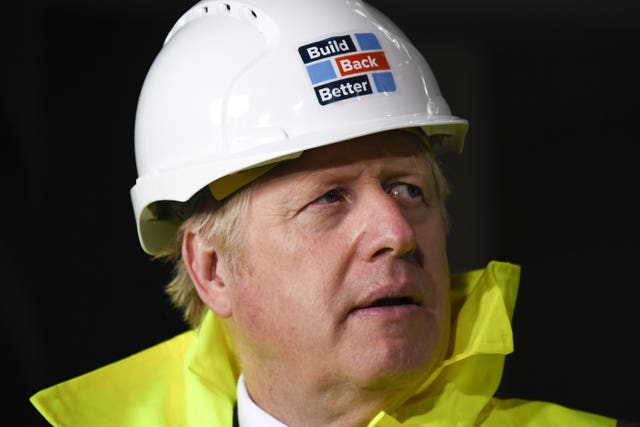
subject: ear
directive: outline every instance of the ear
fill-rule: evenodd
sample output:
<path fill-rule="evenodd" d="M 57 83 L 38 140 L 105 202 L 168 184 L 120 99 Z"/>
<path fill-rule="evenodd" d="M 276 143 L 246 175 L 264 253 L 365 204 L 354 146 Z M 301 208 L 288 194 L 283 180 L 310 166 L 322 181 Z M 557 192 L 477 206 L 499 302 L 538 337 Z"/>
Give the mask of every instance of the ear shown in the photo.
<path fill-rule="evenodd" d="M 229 318 L 232 314 L 231 294 L 227 283 L 223 278 L 226 271 L 220 260 L 214 244 L 205 240 L 193 233 L 189 232 L 185 232 L 182 247 L 182 257 L 189 274 L 202 301 L 215 313 L 222 318 Z"/>

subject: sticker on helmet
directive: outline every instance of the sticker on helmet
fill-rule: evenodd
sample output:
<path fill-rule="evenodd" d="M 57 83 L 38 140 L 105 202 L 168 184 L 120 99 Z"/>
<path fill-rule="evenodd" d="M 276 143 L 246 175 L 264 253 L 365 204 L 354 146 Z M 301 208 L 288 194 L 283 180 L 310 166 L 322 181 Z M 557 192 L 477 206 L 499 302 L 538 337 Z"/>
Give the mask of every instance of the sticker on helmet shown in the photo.
<path fill-rule="evenodd" d="M 355 97 L 372 94 L 376 92 L 396 92 L 396 85 L 385 54 L 375 34 L 371 33 L 358 33 L 351 35 L 335 36 L 321 40 L 299 47 L 298 51 L 305 66 L 319 103 L 325 105 Z"/>

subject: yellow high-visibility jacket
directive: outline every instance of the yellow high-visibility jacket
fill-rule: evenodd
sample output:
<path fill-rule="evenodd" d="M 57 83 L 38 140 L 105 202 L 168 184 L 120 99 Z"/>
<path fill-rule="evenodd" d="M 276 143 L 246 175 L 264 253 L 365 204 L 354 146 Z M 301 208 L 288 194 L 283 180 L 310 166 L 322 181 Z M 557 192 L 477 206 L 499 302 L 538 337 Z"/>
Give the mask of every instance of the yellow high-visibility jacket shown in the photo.
<path fill-rule="evenodd" d="M 220 320 L 209 312 L 200 327 L 122 360 L 39 392 L 30 400 L 52 425 L 62 427 L 165 427 L 231 427 L 236 394 L 236 381 L 240 373 L 231 343 Z M 394 413 L 381 412 L 371 420 L 368 427 L 423 426 L 443 427 L 574 426 L 615 426 L 617 420 L 545 402 L 514 399 L 503 400 L 493 397 L 501 379 L 505 355 L 513 351 L 511 322 L 519 281 L 520 267 L 509 263 L 491 262 L 485 269 L 452 275 L 452 341 L 448 357 L 410 399 Z"/>

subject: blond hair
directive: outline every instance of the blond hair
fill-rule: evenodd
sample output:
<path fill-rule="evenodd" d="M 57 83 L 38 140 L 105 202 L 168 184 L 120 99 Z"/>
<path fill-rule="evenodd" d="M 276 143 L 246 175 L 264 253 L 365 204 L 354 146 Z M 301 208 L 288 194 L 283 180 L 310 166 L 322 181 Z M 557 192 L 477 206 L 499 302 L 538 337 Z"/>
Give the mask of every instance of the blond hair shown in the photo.
<path fill-rule="evenodd" d="M 197 327 L 201 322 L 206 312 L 206 306 L 199 297 L 182 257 L 182 247 L 185 234 L 192 233 L 197 235 L 208 241 L 215 241 L 220 251 L 225 254 L 230 264 L 230 272 L 236 275 L 242 264 L 244 233 L 243 221 L 246 216 L 246 212 L 249 199 L 254 187 L 249 185 L 222 201 L 217 201 L 209 194 L 200 198 L 191 216 L 184 221 L 178 229 L 173 249 L 160 257 L 172 263 L 174 267 L 173 279 L 167 284 L 165 290 L 174 306 L 182 312 L 184 320 L 193 328 Z"/>

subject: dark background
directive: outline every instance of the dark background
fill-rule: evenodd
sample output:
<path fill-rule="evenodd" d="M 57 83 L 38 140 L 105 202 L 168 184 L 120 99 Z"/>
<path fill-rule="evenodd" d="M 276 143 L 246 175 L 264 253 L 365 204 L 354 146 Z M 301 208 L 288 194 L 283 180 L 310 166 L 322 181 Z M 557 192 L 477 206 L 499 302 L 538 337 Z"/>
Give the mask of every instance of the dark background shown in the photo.
<path fill-rule="evenodd" d="M 483 267 L 490 258 L 522 264 L 523 276 L 514 321 L 516 352 L 508 357 L 500 396 L 546 400 L 618 418 L 640 419 L 638 392 L 640 369 L 635 352 L 638 339 L 638 285 L 635 271 L 638 254 L 636 142 L 639 86 L 640 3 L 629 0 L 598 1 L 542 0 L 507 1 L 437 0 L 420 2 L 379 0 L 371 1 L 398 23 L 426 56 L 454 113 L 470 120 L 471 126 L 464 155 L 443 159 L 455 193 L 451 200 L 451 264 L 454 271 Z M 6 425 L 44 426 L 26 399 L 36 391 L 146 348 L 185 329 L 178 314 L 169 305 L 162 290 L 170 269 L 149 259 L 139 247 L 128 192 L 136 177 L 133 153 L 133 122 L 138 93 L 148 68 L 174 22 L 193 3 L 185 0 L 161 1 L 44 0 L 3 4 L 2 35 L 0 142 L 1 221 L 0 256 L 4 284 L 0 304 L 4 365 L 2 411 Z"/>

